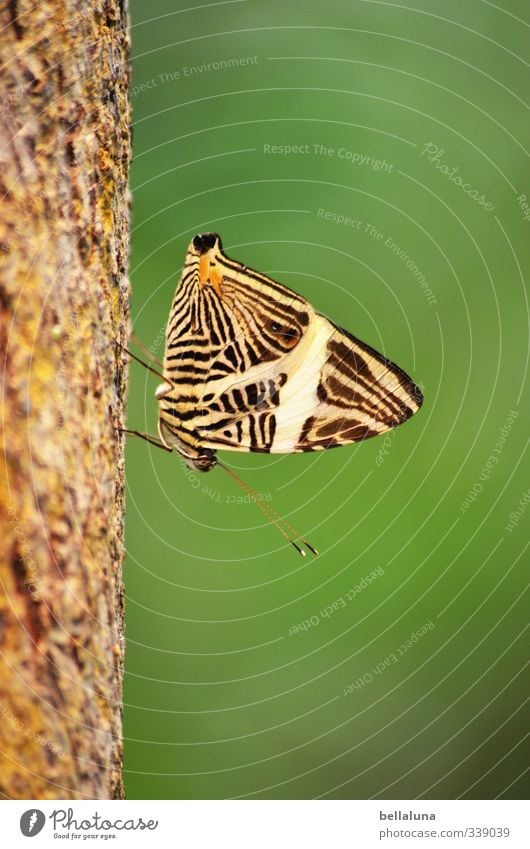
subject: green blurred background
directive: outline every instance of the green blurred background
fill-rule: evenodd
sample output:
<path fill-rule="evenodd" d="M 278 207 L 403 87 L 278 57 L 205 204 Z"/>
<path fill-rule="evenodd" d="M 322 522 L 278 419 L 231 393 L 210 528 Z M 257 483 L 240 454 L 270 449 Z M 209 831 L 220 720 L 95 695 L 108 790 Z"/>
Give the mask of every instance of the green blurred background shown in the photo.
<path fill-rule="evenodd" d="M 504 9 L 482 0 L 421 2 L 416 10 L 399 3 L 328 0 L 327 4 L 248 0 L 205 4 L 132 2 L 134 146 L 133 190 L 132 313 L 135 333 L 161 358 L 166 319 L 188 243 L 197 231 L 219 231 L 228 255 L 275 277 L 305 295 L 317 308 L 403 366 L 424 388 L 425 404 L 418 416 L 388 437 L 311 456 L 220 455 L 320 549 L 320 557 L 302 560 L 252 506 L 232 499 L 242 494 L 219 468 L 204 476 L 186 474 L 178 460 L 134 439 L 127 446 L 127 649 L 125 703 L 126 790 L 129 798 L 522 798 L 525 761 L 523 700 L 525 548 L 528 533 L 525 398 L 529 317 L 523 279 L 529 265 L 529 223 L 518 198 L 526 190 L 528 28 L 524 0 L 505 0 Z M 156 432 L 155 380 L 132 363 L 128 425 Z M 299 154 L 268 151 L 272 145 L 302 145 Z M 484 200 L 475 199 L 454 181 L 457 175 Z M 304 620 L 314 623 L 307 630 L 289 631 Z M 336 223 L 339 214 L 358 223 Z"/>

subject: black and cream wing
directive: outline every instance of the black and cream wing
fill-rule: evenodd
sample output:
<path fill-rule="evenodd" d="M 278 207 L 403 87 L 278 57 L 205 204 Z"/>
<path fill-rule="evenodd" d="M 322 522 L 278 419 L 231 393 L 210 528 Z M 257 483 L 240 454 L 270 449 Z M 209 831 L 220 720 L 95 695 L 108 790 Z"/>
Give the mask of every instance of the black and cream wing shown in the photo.
<path fill-rule="evenodd" d="M 314 310 L 309 302 L 283 285 L 225 256 L 217 234 L 196 237 L 190 246 L 168 324 L 164 369 L 168 382 L 160 395 L 161 419 L 177 434 L 183 443 L 213 449 L 281 453 L 319 450 L 376 436 L 404 422 L 420 408 L 422 399 L 420 391 L 400 368 Z"/>
<path fill-rule="evenodd" d="M 378 435 L 404 422 L 418 410 L 422 402 L 421 392 L 404 371 L 370 347 L 335 325 L 323 316 L 311 310 L 310 322 L 298 345 L 278 362 L 257 370 L 255 376 L 243 375 L 234 381 L 227 380 L 223 388 L 223 400 L 227 414 L 219 427 L 211 420 L 200 432 L 207 447 L 224 447 L 232 450 L 286 453 L 320 450 L 361 440 Z"/>

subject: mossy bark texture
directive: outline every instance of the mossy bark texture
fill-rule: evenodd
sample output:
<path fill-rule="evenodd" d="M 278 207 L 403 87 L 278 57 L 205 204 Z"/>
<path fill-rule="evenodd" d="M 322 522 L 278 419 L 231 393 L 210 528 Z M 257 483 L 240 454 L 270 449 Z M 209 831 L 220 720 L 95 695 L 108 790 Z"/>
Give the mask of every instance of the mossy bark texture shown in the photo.
<path fill-rule="evenodd" d="M 126 3 L 114 0 L 0 0 L 0 513 L 0 793 L 5 798 L 121 798 L 122 792 L 121 688 L 123 648 L 122 610 L 123 450 L 117 429 L 122 423 L 126 367 L 119 343 L 125 344 L 128 316 L 127 266 L 129 223 L 127 184 L 130 149 L 128 93 L 128 16 Z"/>

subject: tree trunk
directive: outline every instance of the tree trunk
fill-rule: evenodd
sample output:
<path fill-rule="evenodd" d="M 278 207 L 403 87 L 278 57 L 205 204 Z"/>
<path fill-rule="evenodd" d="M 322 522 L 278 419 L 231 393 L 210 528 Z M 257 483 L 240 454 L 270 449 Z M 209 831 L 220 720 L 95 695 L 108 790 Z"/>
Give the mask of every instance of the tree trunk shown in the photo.
<path fill-rule="evenodd" d="M 123 441 L 116 429 L 122 425 L 126 367 L 118 342 L 125 344 L 128 314 L 127 260 L 129 224 L 127 182 L 130 147 L 128 93 L 128 14 L 124 0 L 94 0 L 80 4 L 74 0 L 0 0 L 0 357 L 2 398 L 0 500 L 0 791 L 6 798 L 121 798 L 121 690 L 123 647 L 121 566 L 123 553 Z"/>

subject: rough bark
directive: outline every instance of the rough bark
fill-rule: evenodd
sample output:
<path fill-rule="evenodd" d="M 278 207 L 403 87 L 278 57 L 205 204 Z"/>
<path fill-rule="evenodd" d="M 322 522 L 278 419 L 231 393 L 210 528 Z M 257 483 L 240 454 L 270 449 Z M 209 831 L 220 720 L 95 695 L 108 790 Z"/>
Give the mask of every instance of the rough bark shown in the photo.
<path fill-rule="evenodd" d="M 0 373 L 2 453 L 0 457 L 0 791 L 6 798 L 121 798 L 122 587 L 123 445 L 115 430 L 121 424 L 126 364 L 117 343 L 125 344 L 128 314 L 127 256 L 129 224 L 127 182 L 130 147 L 128 95 L 128 18 L 126 4 L 117 0 L 0 0 Z"/>

